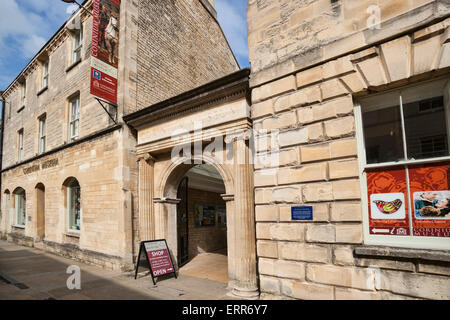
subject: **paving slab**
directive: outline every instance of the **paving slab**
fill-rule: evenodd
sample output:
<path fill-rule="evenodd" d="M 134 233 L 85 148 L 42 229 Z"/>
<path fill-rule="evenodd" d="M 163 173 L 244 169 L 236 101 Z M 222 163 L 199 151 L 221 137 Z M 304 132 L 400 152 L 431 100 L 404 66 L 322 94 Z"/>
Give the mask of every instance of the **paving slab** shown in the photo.
<path fill-rule="evenodd" d="M 138 275 L 138 279 L 134 280 L 134 272 L 123 273 L 119 271 L 108 270 L 51 254 L 38 249 L 19 246 L 5 241 L 0 241 L 0 300 L 117 300 L 236 300 L 228 295 L 230 291 L 222 277 L 218 276 L 219 272 L 213 277 L 223 282 L 205 279 L 182 273 L 176 278 L 172 275 L 162 278 L 158 278 L 155 286 L 150 274 L 144 270 Z M 67 268 L 72 265 L 80 266 L 81 274 L 81 290 L 68 290 L 66 283 L 69 276 L 66 272 Z M 195 265 L 199 266 L 204 256 L 191 266 L 190 273 L 195 275 Z M 220 262 L 225 260 L 219 256 L 214 266 L 218 268 L 223 268 Z M 206 270 L 198 270 L 197 275 L 204 276 Z"/>

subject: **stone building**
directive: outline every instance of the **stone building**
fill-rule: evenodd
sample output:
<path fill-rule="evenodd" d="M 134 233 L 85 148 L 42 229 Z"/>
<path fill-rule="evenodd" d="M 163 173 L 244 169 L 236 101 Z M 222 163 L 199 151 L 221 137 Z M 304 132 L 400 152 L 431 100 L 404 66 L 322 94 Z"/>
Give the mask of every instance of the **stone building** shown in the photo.
<path fill-rule="evenodd" d="M 273 299 L 450 299 L 450 218 L 449 207 L 450 190 L 450 103 L 450 4 L 448 0 L 249 0 L 247 14 L 251 69 L 240 70 L 215 19 L 214 1 L 122 1 L 120 29 L 125 39 L 120 42 L 118 124 L 113 121 L 88 93 L 86 58 L 66 71 L 64 61 L 70 45 L 68 30 L 63 29 L 49 42 L 25 70 L 6 91 L 5 147 L 8 151 L 2 171 L 2 233 L 12 240 L 109 267 L 132 267 L 140 240 L 166 239 L 177 269 L 203 252 L 221 252 L 226 258 L 224 277 L 233 293 L 239 297 Z M 79 140 L 67 141 L 70 102 L 80 92 Z M 46 60 L 46 54 L 50 56 L 49 88 L 41 93 L 24 79 L 37 76 Z M 38 156 L 42 118 L 49 129 L 45 140 L 49 150 Z M 81 219 L 68 220 L 75 199 L 81 199 Z M 211 275 L 221 265 L 201 266 Z M 62 62 L 58 69 L 52 78 L 53 60 Z M 91 20 L 83 14 L 84 28 L 88 31 Z M 21 93 L 27 92 L 27 102 L 22 110 Z M 80 232 L 68 232 L 67 226 L 79 226 Z"/>
<path fill-rule="evenodd" d="M 253 125 L 258 138 L 272 142 L 257 149 L 259 158 L 264 161 L 267 151 L 279 152 L 279 168 L 256 162 L 254 174 L 257 252 L 261 297 L 266 298 L 326 299 L 448 299 L 450 295 L 450 250 L 448 205 L 450 170 L 449 144 L 450 130 L 449 88 L 450 72 L 450 2 L 446 0 L 389 1 L 379 0 L 292 0 L 249 0 L 247 15 L 250 58 L 252 69 L 250 79 Z M 297 207 L 312 206 L 312 215 L 302 214 Z M 420 210 L 424 205 L 434 214 Z"/>
<path fill-rule="evenodd" d="M 136 1 L 122 0 L 120 6 L 119 26 L 117 106 L 99 103 L 90 92 L 92 19 L 93 0 L 82 3 L 87 10 L 79 9 L 66 25 L 61 27 L 2 94 L 5 101 L 1 201 L 1 235 L 9 240 L 111 268 L 131 269 L 141 235 L 134 230 L 139 229 L 137 187 L 136 134 L 121 121 L 124 115 L 236 71 L 239 66 L 216 19 L 216 13 L 212 4 L 204 0 L 159 1 L 143 0 Z"/>

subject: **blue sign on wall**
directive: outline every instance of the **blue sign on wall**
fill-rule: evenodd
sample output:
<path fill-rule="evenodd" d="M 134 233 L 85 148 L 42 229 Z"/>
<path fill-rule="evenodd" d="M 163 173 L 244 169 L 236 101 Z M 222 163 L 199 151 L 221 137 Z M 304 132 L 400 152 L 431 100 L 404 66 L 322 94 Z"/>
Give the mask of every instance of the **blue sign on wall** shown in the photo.
<path fill-rule="evenodd" d="M 302 220 L 306 221 L 313 220 L 313 210 L 312 206 L 300 206 L 298 207 L 291 207 L 291 216 L 292 220 Z"/>

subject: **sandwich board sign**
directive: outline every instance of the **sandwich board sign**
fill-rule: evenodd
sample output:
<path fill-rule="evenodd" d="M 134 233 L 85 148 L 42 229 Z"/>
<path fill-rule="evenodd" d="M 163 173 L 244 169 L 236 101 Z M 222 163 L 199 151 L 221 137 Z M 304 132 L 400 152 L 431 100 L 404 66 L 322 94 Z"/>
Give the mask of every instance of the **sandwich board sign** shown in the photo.
<path fill-rule="evenodd" d="M 156 286 L 155 279 L 157 277 L 173 273 L 177 279 L 177 276 L 175 270 L 169 251 L 166 240 L 159 240 L 145 241 L 141 242 L 139 252 L 135 275 L 135 279 L 137 278 L 138 268 L 139 270 L 140 259 L 142 252 L 145 252 L 145 255 L 152 277 L 153 282 Z"/>

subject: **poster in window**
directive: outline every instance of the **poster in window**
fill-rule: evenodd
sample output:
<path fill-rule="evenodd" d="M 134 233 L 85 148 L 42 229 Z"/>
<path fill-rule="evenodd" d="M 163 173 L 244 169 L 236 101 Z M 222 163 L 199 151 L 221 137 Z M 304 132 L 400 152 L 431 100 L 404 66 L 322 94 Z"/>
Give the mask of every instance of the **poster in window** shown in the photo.
<path fill-rule="evenodd" d="M 369 233 L 375 235 L 382 235 L 405 236 L 410 235 L 409 226 L 407 192 L 406 174 L 404 168 L 395 168 L 391 169 L 378 169 L 367 171 L 367 181 L 369 205 Z"/>
<path fill-rule="evenodd" d="M 450 163 L 441 163 L 416 166 L 409 168 L 410 186 L 410 192 L 414 209 L 412 217 L 413 233 L 414 236 L 436 237 L 450 237 Z"/>
<path fill-rule="evenodd" d="M 224 206 L 218 206 L 217 209 L 217 222 L 219 226 L 226 226 L 226 207 Z"/>
<path fill-rule="evenodd" d="M 202 226 L 214 226 L 216 223 L 216 211 L 215 206 L 209 205 L 200 204 L 196 204 L 195 206 L 194 215 L 195 226 L 199 227 Z"/>

